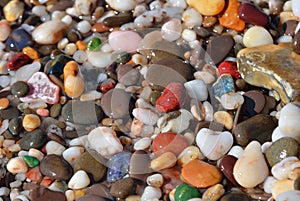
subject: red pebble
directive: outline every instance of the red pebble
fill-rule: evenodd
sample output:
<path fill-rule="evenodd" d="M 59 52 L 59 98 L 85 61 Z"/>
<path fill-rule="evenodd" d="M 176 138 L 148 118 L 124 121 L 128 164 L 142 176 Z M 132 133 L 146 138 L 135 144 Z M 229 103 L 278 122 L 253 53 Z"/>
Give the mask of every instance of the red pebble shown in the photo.
<path fill-rule="evenodd" d="M 185 98 L 186 92 L 185 88 L 182 84 L 177 82 L 173 82 L 173 83 L 168 84 L 164 90 L 163 91 L 162 95 L 157 99 L 156 104 L 156 108 L 158 112 L 163 113 L 167 113 L 176 110 L 180 109 L 180 107 L 183 103 Z"/>
<path fill-rule="evenodd" d="M 6 65 L 7 69 L 12 70 L 16 70 L 23 66 L 32 62 L 32 60 L 28 55 L 21 53 L 17 53 L 19 54 L 14 55 L 11 60 L 8 61 Z"/>
<path fill-rule="evenodd" d="M 39 166 L 35 167 L 29 170 L 26 174 L 27 179 L 28 179 L 32 182 L 39 183 L 42 179 L 43 177 L 40 171 Z"/>
<path fill-rule="evenodd" d="M 175 155 L 179 155 L 188 145 L 188 143 L 186 139 L 181 135 L 173 132 L 164 132 L 166 133 L 161 133 L 157 135 L 154 139 L 152 143 L 152 151 L 153 151 L 155 155 L 160 155 L 166 152 L 171 152 L 175 154 Z"/>
<path fill-rule="evenodd" d="M 99 85 L 99 87 L 98 87 L 100 92 L 105 93 L 111 89 L 112 89 L 114 88 L 116 84 L 115 80 L 114 80 L 111 78 L 110 78 L 106 80 Z"/>
<path fill-rule="evenodd" d="M 239 18 L 248 23 L 255 25 L 264 27 L 268 25 L 269 21 L 269 17 L 257 7 L 253 4 L 246 2 L 242 2 L 244 3 L 241 3 L 238 9 L 238 12 Z"/>
<path fill-rule="evenodd" d="M 219 64 L 218 69 L 218 76 L 222 75 L 223 74 L 229 74 L 233 77 L 237 79 L 240 78 L 240 75 L 238 71 L 236 62 L 228 61 L 223 61 L 223 62 Z"/>
<path fill-rule="evenodd" d="M 45 176 L 42 180 L 40 184 L 41 186 L 48 187 L 50 186 L 53 181 L 54 183 L 54 179 L 51 178 L 47 176 Z"/>

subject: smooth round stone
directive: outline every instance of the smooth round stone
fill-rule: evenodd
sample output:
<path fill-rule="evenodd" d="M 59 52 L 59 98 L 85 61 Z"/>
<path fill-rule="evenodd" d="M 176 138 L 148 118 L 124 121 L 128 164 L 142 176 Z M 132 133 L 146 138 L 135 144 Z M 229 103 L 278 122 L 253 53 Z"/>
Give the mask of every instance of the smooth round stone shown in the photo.
<path fill-rule="evenodd" d="M 232 110 L 236 109 L 244 103 L 244 98 L 241 94 L 233 92 L 228 92 L 230 93 L 226 93 L 221 96 L 221 101 L 220 99 L 221 104 L 224 108 L 224 109 L 228 110 Z"/>
<path fill-rule="evenodd" d="M 59 20 L 51 20 L 46 22 L 45 22 L 37 27 L 35 29 L 32 33 L 32 37 L 37 43 L 42 44 L 48 45 L 51 44 L 55 44 L 59 42 L 62 39 L 67 28 L 67 25 L 63 22 Z"/>
<path fill-rule="evenodd" d="M 131 31 L 114 31 L 110 33 L 108 37 L 108 41 L 113 50 L 121 50 L 129 52 L 136 52 L 140 43 L 142 39 L 138 33 Z"/>
<path fill-rule="evenodd" d="M 130 65 L 119 65 L 116 70 L 117 71 L 118 81 L 126 86 L 136 85 L 140 78 L 140 74 L 138 70 L 132 66 Z"/>
<path fill-rule="evenodd" d="M 62 104 L 59 103 L 52 105 L 50 109 L 50 116 L 54 118 L 58 117 L 61 111 L 62 106 L 60 105 Z"/>
<path fill-rule="evenodd" d="M 118 198 L 123 198 L 123 199 L 130 195 L 134 194 L 135 192 L 136 187 L 136 183 L 134 179 L 132 178 L 123 178 L 125 179 L 121 179 L 112 184 L 110 189 L 110 193 L 114 196 Z"/>
<path fill-rule="evenodd" d="M 21 138 L 20 142 L 20 146 L 22 149 L 23 150 L 29 150 L 31 148 L 35 148 L 39 149 L 40 148 L 46 143 L 47 139 L 46 135 L 44 134 L 42 130 L 38 129 L 35 130 L 30 132 L 29 132 L 24 135 L 25 136 Z"/>
<path fill-rule="evenodd" d="M 6 166 L 7 170 L 12 173 L 14 174 L 21 173 L 25 173 L 29 170 L 28 169 L 27 165 L 23 159 L 24 158 L 19 157 L 15 157 L 8 161 L 7 165 Z"/>
<path fill-rule="evenodd" d="M 64 194 L 65 193 L 53 191 L 48 189 L 43 186 L 38 185 L 31 183 L 29 183 L 24 186 L 24 190 L 28 190 L 30 193 L 29 192 L 29 197 L 31 201 L 49 200 L 52 200 L 54 197 L 56 201 L 66 201 L 66 198 Z"/>
<path fill-rule="evenodd" d="M 120 26 L 131 21 L 132 19 L 132 15 L 131 17 L 130 13 L 126 12 L 125 13 L 121 13 L 117 15 L 109 17 L 106 17 L 103 21 L 104 25 L 108 26 L 109 27 Z"/>
<path fill-rule="evenodd" d="M 261 11 L 253 4 L 245 2 L 244 2 L 239 6 L 238 13 L 239 18 L 248 23 L 255 25 L 264 27 L 269 23 L 269 19 L 268 15 L 267 15 Z"/>
<path fill-rule="evenodd" d="M 241 156 L 237 161 L 234 166 L 233 173 L 236 180 L 240 185 L 246 188 L 252 188 L 263 182 L 267 177 L 269 173 L 268 165 L 267 164 L 261 150 L 261 146 L 259 142 L 255 141 L 252 141 L 252 142 L 248 144 Z M 257 172 L 253 176 L 252 172 Z M 251 173 L 252 175 L 250 178 L 249 176 Z"/>
<path fill-rule="evenodd" d="M 33 74 L 39 71 L 41 67 L 41 63 L 39 62 L 33 62 L 33 63 L 22 66 L 22 67 L 15 71 L 16 72 L 14 77 L 17 79 L 15 80 L 27 82 L 31 77 Z"/>
<path fill-rule="evenodd" d="M 130 61 L 131 60 L 131 56 L 130 53 L 129 53 L 125 51 L 116 51 L 112 53 L 112 60 L 119 64 L 124 64 Z M 124 65 L 127 66 L 131 66 L 129 65 Z M 138 76 L 133 76 L 136 77 Z M 117 70 L 118 72 L 118 69 Z"/>
<path fill-rule="evenodd" d="M 163 24 L 162 28 L 161 29 L 162 38 L 166 40 L 171 42 L 176 40 L 181 36 L 182 28 L 181 21 L 179 19 L 175 19 L 175 18 Z"/>
<path fill-rule="evenodd" d="M 106 0 L 106 2 L 109 6 L 115 10 L 120 11 L 130 11 L 134 9 L 137 3 L 135 0 Z"/>
<path fill-rule="evenodd" d="M 81 170 L 83 170 L 90 175 L 93 181 L 97 182 L 99 181 L 105 176 L 107 168 L 106 167 L 104 164 L 104 161 L 101 161 L 98 157 L 94 156 L 97 154 L 93 152 L 85 152 L 75 160 L 74 165 L 74 170 L 75 172 Z"/>
<path fill-rule="evenodd" d="M 300 1 L 298 0 L 291 0 L 292 6 L 292 10 L 295 16 L 296 15 L 298 17 L 300 17 Z"/>
<path fill-rule="evenodd" d="M 146 175 L 152 171 L 150 167 L 150 161 L 151 161 L 150 157 L 147 152 L 146 152 L 142 150 L 136 150 L 132 155 L 130 160 L 129 169 L 130 177 L 142 180 L 144 180 Z"/>
<path fill-rule="evenodd" d="M 111 57 L 111 53 L 107 53 L 102 51 L 92 52 L 94 51 L 88 51 L 87 49 L 86 53 L 88 61 L 94 66 L 99 68 L 103 68 L 107 66 L 108 66 L 113 63 L 113 61 Z"/>
<path fill-rule="evenodd" d="M 213 16 L 218 14 L 222 11 L 225 6 L 225 2 L 221 0 L 213 0 L 209 1 L 203 0 L 187 0 L 187 4 L 196 9 L 200 14 L 208 16 Z"/>
<path fill-rule="evenodd" d="M 24 7 L 25 5 L 24 3 L 17 0 L 11 0 L 13 1 L 9 1 L 3 8 L 3 13 L 5 17 L 5 19 L 11 22 L 15 21 L 16 20 L 22 15 L 24 11 Z"/>
<path fill-rule="evenodd" d="M 236 186 L 238 186 L 238 184 L 234 177 L 233 173 L 233 169 L 235 164 L 237 160 L 237 158 L 231 155 L 226 155 L 220 159 L 219 164 L 220 169 L 225 176 L 230 182 Z"/>
<path fill-rule="evenodd" d="M 255 106 L 254 105 L 254 110 L 256 113 L 260 113 L 263 109 L 266 103 L 266 100 L 264 95 L 260 92 L 255 90 L 250 90 L 252 91 L 247 91 L 247 92 L 243 94 L 243 96 L 248 98 L 252 100 L 253 101 Z"/>
<path fill-rule="evenodd" d="M 177 186 L 174 195 L 175 201 L 186 201 L 193 198 L 199 198 L 200 196 L 200 195 L 199 191 L 195 188 L 189 185 L 185 184 L 180 184 L 182 185 Z"/>
<path fill-rule="evenodd" d="M 83 34 L 84 34 L 88 33 L 91 29 L 91 25 L 88 21 L 84 20 L 79 22 L 78 22 L 76 26 L 77 30 Z"/>
<path fill-rule="evenodd" d="M 40 162 L 39 161 L 36 157 L 27 155 L 23 156 L 23 158 L 27 165 L 31 168 L 38 166 Z"/>
<path fill-rule="evenodd" d="M 203 80 L 194 80 L 184 83 L 184 85 L 187 90 L 190 97 L 195 99 L 199 101 L 203 101 L 207 100 L 208 96 L 208 92 L 207 87 Z"/>
<path fill-rule="evenodd" d="M 263 45 L 272 44 L 273 44 L 273 40 L 271 35 L 265 28 L 258 26 L 253 26 L 246 31 L 243 37 L 243 42 L 246 47 L 255 47 Z"/>
<path fill-rule="evenodd" d="M 236 200 L 241 201 L 249 201 L 251 200 L 248 195 L 247 195 L 243 193 L 235 192 L 231 192 L 223 196 L 220 200 L 221 201 L 238 201 Z"/>
<path fill-rule="evenodd" d="M 5 41 L 9 36 L 11 32 L 12 31 L 8 21 L 6 20 L 1 20 L 0 23 L 0 41 Z"/>
<path fill-rule="evenodd" d="M 283 137 L 274 142 L 266 151 L 265 155 L 268 163 L 271 167 L 285 158 L 291 156 L 297 156 L 298 152 L 298 147 L 299 147 L 297 142 L 295 139 L 288 137 Z M 283 154 L 284 152 L 284 156 Z"/>
<path fill-rule="evenodd" d="M 7 109 L 1 110 L 0 111 L 0 118 L 3 119 L 10 119 L 19 117 L 20 111 L 15 107 L 8 107 Z"/>
<path fill-rule="evenodd" d="M 151 186 L 147 186 L 144 190 L 144 191 L 141 197 L 141 201 L 155 200 L 159 199 L 162 195 L 162 193 L 160 189 L 160 188 L 153 187 Z"/>
<path fill-rule="evenodd" d="M 155 174 L 154 174 L 150 176 L 148 176 L 146 181 L 148 185 L 155 187 L 161 187 L 163 184 L 164 180 L 163 176 L 159 173 Z"/>
<path fill-rule="evenodd" d="M 69 181 L 68 183 L 68 187 L 71 189 L 75 190 L 82 189 L 86 187 L 90 184 L 90 180 L 88 175 L 87 174 L 84 170 L 80 170 L 76 171 Z"/>
<path fill-rule="evenodd" d="M 300 29 L 295 35 L 293 39 L 293 51 L 297 53 L 298 54 L 300 54 Z"/>
<path fill-rule="evenodd" d="M 22 122 L 20 118 L 14 118 L 10 120 L 9 123 L 9 131 L 10 131 L 12 135 L 18 135 L 22 129 Z"/>
<path fill-rule="evenodd" d="M 73 175 L 72 168 L 68 162 L 66 161 L 61 157 L 56 155 L 48 155 L 41 161 L 40 166 L 40 170 L 42 174 L 51 178 L 64 181 L 69 180 L 72 176 Z"/>
<path fill-rule="evenodd" d="M 221 62 L 229 53 L 232 49 L 235 43 L 234 39 L 229 35 L 223 35 L 215 37 L 214 37 L 209 41 L 206 52 L 208 54 L 209 58 L 207 58 L 208 60 L 214 64 L 217 64 Z"/>
<path fill-rule="evenodd" d="M 300 104 L 296 103 L 288 103 L 281 109 L 280 114 L 278 125 L 280 130 L 283 135 L 287 137 L 291 137 L 297 140 L 299 144 L 300 140 L 300 128 L 298 124 L 299 124 L 300 118 Z"/>
<path fill-rule="evenodd" d="M 278 196 L 277 194 L 276 201 L 292 201 L 299 200 L 300 198 L 300 191 L 298 190 L 290 190 L 279 194 Z M 300 17 L 300 12 L 299 15 Z"/>
<path fill-rule="evenodd" d="M 11 93 L 16 96 L 18 97 L 22 97 L 26 96 L 29 92 L 30 90 L 29 86 L 26 82 L 20 81 L 18 81 L 14 83 L 11 87 Z"/>
<path fill-rule="evenodd" d="M 85 102 L 79 101 L 68 101 L 68 103 L 64 105 L 62 109 L 61 114 L 65 120 L 79 124 L 97 124 L 103 117 L 103 112 L 101 108 L 94 103 L 96 102 L 90 101 L 83 101 Z"/>
<path fill-rule="evenodd" d="M 102 42 L 100 38 L 95 37 L 93 38 L 88 42 L 87 46 L 87 50 L 92 51 L 100 51 Z"/>
<path fill-rule="evenodd" d="M 203 19 L 201 14 L 194 9 L 193 8 L 189 8 L 185 10 L 182 15 L 182 19 L 185 25 L 189 27 L 191 27 L 200 26 L 202 23 Z"/>
<path fill-rule="evenodd" d="M 108 168 L 107 175 L 107 181 L 110 182 L 114 182 L 120 179 L 126 175 L 129 171 L 130 156 L 128 153 L 124 152 L 120 152 L 112 156 L 109 160 L 107 164 Z"/>

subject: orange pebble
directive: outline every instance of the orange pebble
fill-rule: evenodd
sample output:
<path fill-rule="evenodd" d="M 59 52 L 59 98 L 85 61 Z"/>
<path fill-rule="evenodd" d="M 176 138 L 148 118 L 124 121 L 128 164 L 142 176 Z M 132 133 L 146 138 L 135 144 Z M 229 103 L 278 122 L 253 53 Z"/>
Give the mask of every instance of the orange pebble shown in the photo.
<path fill-rule="evenodd" d="M 91 29 L 93 32 L 97 32 L 102 33 L 108 31 L 109 31 L 110 27 L 109 27 L 105 25 L 103 24 L 105 23 L 95 23 L 97 24 L 93 25 Z"/>
<path fill-rule="evenodd" d="M 86 50 L 87 45 L 84 41 L 78 40 L 76 43 L 76 45 L 79 51 L 80 50 Z"/>
<path fill-rule="evenodd" d="M 245 22 L 239 18 L 238 11 L 239 4 L 238 0 L 229 0 L 228 6 L 225 12 L 222 17 L 219 18 L 219 21 L 221 25 L 227 28 L 234 29 L 232 30 L 240 31 L 244 30 L 245 26 Z"/>
<path fill-rule="evenodd" d="M 39 54 L 36 50 L 31 47 L 28 46 L 28 47 L 23 48 L 22 52 L 28 56 L 32 59 L 34 60 L 39 59 Z"/>
<path fill-rule="evenodd" d="M 198 188 L 206 188 L 214 185 L 220 182 L 222 178 L 222 175 L 218 168 L 214 166 L 200 160 L 196 159 L 183 166 L 182 170 L 182 174 L 181 174 L 184 180 L 188 183 Z"/>
<path fill-rule="evenodd" d="M 29 170 L 26 174 L 27 179 L 28 179 L 32 182 L 37 182 L 37 183 L 41 181 L 42 179 L 43 178 L 39 168 L 39 166 L 35 167 Z"/>
<path fill-rule="evenodd" d="M 54 179 L 51 178 L 47 176 L 45 176 L 42 180 L 40 184 L 40 185 L 45 187 L 49 187 L 54 180 Z"/>
<path fill-rule="evenodd" d="M 8 99 L 6 98 L 0 98 L 0 109 L 6 109 L 9 105 L 10 104 Z"/>
<path fill-rule="evenodd" d="M 37 109 L 36 113 L 41 116 L 45 117 L 49 116 L 49 110 L 48 109 L 40 108 L 38 109 Z"/>

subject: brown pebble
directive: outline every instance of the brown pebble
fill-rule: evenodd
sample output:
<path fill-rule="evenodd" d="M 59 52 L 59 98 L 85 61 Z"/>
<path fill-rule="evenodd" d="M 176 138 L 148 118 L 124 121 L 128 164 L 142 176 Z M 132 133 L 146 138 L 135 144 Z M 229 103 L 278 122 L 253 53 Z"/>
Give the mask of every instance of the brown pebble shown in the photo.
<path fill-rule="evenodd" d="M 266 102 L 265 97 L 262 93 L 256 90 L 249 90 L 251 91 L 247 91 L 243 96 L 249 98 L 254 101 L 255 105 L 254 107 L 254 111 L 257 113 L 260 113 L 263 109 L 265 105 Z"/>
<path fill-rule="evenodd" d="M 109 31 L 110 27 L 107 26 L 103 23 L 98 23 L 94 25 L 93 25 L 91 29 L 93 32 L 97 32 L 102 33 L 108 31 Z"/>
<path fill-rule="evenodd" d="M 4 109 L 8 108 L 9 104 L 9 100 L 6 98 L 0 98 L 0 109 Z"/>

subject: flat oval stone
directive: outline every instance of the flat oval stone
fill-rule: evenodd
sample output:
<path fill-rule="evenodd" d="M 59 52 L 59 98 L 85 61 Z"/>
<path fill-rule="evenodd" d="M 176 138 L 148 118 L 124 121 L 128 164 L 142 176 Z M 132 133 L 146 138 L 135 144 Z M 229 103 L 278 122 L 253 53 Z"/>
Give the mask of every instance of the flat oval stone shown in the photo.
<path fill-rule="evenodd" d="M 24 7 L 25 5 L 24 3 L 17 0 L 11 0 L 13 1 L 9 1 L 3 8 L 3 13 L 5 17 L 5 19 L 11 22 L 15 21 L 16 20 L 22 15 L 24 11 Z"/>
<path fill-rule="evenodd" d="M 19 116 L 20 112 L 16 107 L 8 107 L 8 108 L 0 110 L 0 118 L 3 119 L 8 119 L 17 118 Z"/>
<path fill-rule="evenodd" d="M 38 184 L 29 183 L 24 186 L 24 190 L 28 190 L 29 192 L 29 197 L 31 201 L 38 201 L 43 200 L 54 201 L 67 201 L 65 194 L 61 192 L 58 192 L 50 190 L 42 186 L 36 185 Z"/>
<path fill-rule="evenodd" d="M 11 93 L 16 96 L 19 97 L 23 97 L 27 95 L 29 93 L 30 89 L 29 85 L 25 82 L 21 81 L 18 81 L 14 83 L 11 87 Z"/>
<path fill-rule="evenodd" d="M 221 101 L 221 97 L 226 94 L 235 91 L 233 78 L 232 77 L 230 74 L 222 74 L 213 85 L 212 88 L 212 93 L 217 100 Z"/>
<path fill-rule="evenodd" d="M 124 152 L 120 152 L 112 156 L 109 160 L 107 164 L 108 168 L 107 175 L 107 181 L 110 182 L 114 182 L 120 179 L 126 175 L 129 171 L 130 156 L 128 153 Z"/>
<path fill-rule="evenodd" d="M 18 29 L 13 30 L 11 34 L 8 38 L 6 42 L 6 46 L 11 50 L 14 51 L 18 51 L 18 52 L 22 51 L 22 49 L 28 46 L 33 46 L 34 43 L 31 36 L 27 31 L 22 28 L 18 28 Z"/>
<path fill-rule="evenodd" d="M 126 197 L 135 193 L 136 186 L 137 186 L 135 181 L 134 179 L 129 177 L 130 178 L 127 178 L 121 179 L 115 182 L 111 185 L 110 191 L 112 195 L 118 198 L 126 198 Z"/>
<path fill-rule="evenodd" d="M 268 163 L 271 167 L 285 158 L 289 157 L 290 156 L 297 156 L 298 154 L 298 148 L 299 146 L 296 140 L 292 138 L 288 137 L 284 137 L 275 141 L 266 151 L 265 155 Z"/>
<path fill-rule="evenodd" d="M 136 32 L 130 31 L 114 31 L 109 34 L 109 38 L 108 38 L 110 46 L 111 46 L 113 50 L 121 50 L 129 52 L 136 52 L 139 44 L 142 39 Z"/>
<path fill-rule="evenodd" d="M 269 44 L 273 44 L 273 39 L 271 35 L 268 30 L 263 27 L 259 26 L 253 26 L 247 30 L 244 34 L 243 39 L 243 44 L 248 48 L 261 46 Z"/>
<path fill-rule="evenodd" d="M 104 163 L 104 161 L 97 160 L 97 158 L 93 152 L 91 151 L 84 153 L 74 161 L 74 165 L 73 168 L 76 173 L 79 170 L 83 170 L 90 175 L 93 180 L 93 181 L 97 182 L 99 181 L 105 176 L 107 168 Z"/>
<path fill-rule="evenodd" d="M 131 21 L 132 19 L 132 15 L 131 17 L 130 13 L 121 13 L 119 14 L 114 16 L 108 17 L 106 17 L 103 21 L 104 25 L 111 27 L 114 26 L 120 26 Z"/>
<path fill-rule="evenodd" d="M 230 35 L 223 35 L 212 38 L 209 42 L 206 51 L 208 55 L 209 56 L 211 57 L 207 58 L 209 61 L 215 63 L 213 64 L 217 64 L 221 62 L 229 53 L 232 49 L 235 43 L 233 39 Z"/>
<path fill-rule="evenodd" d="M 63 107 L 61 113 L 65 120 L 79 124 L 96 124 L 101 120 L 103 116 L 103 112 L 101 108 L 92 101 L 83 101 L 85 102 L 79 101 L 68 101 Z"/>
<path fill-rule="evenodd" d="M 194 198 L 199 198 L 200 196 L 200 195 L 199 191 L 195 188 L 187 184 L 182 184 L 178 186 L 177 185 L 174 195 L 175 201 L 185 201 Z"/>
<path fill-rule="evenodd" d="M 243 20 L 247 23 L 249 23 L 255 25 L 264 27 L 269 23 L 269 19 L 268 15 L 267 15 L 261 11 L 253 4 L 246 2 L 244 2 L 240 4 L 238 11 L 239 18 Z"/>
<path fill-rule="evenodd" d="M 55 44 L 61 40 L 62 39 L 67 28 L 67 25 L 63 22 L 60 20 L 51 20 L 46 22 L 45 22 L 37 27 L 35 29 L 32 33 L 32 36 L 35 41 L 40 44 Z"/>
<path fill-rule="evenodd" d="M 229 179 L 230 182 L 236 186 L 238 186 L 238 184 L 234 177 L 233 173 L 233 169 L 235 164 L 237 160 L 237 158 L 231 155 L 226 155 L 220 159 L 219 165 L 220 169 L 227 179 Z"/>
<path fill-rule="evenodd" d="M 96 183 L 92 185 L 84 190 L 87 196 L 88 195 L 96 195 L 109 200 L 114 200 L 114 198 L 110 193 L 109 189 L 105 184 L 101 183 Z"/>
<path fill-rule="evenodd" d="M 233 128 L 233 133 L 235 137 L 237 143 L 242 146 L 246 146 L 250 141 L 255 140 L 259 141 L 261 143 L 268 142 L 266 141 L 271 141 L 271 137 L 273 130 L 277 127 L 277 123 L 276 119 L 272 116 L 264 114 L 258 114 L 236 125 L 234 129 Z"/>
<path fill-rule="evenodd" d="M 142 150 L 138 150 L 134 152 L 131 157 L 130 162 L 129 170 L 130 176 L 131 177 L 142 180 L 146 179 L 148 173 L 152 172 L 152 170 L 150 168 L 150 161 L 151 161 L 150 157 L 148 153 Z"/>
<path fill-rule="evenodd" d="M 36 130 L 27 133 L 21 138 L 20 143 L 20 147 L 24 150 L 28 150 L 32 148 L 40 148 L 45 144 L 47 140 L 47 136 L 43 133 L 43 131 L 39 129 L 34 129 Z"/>
<path fill-rule="evenodd" d="M 6 63 L 6 67 L 10 70 L 17 70 L 23 66 L 27 64 L 31 63 L 32 59 L 27 55 L 22 53 L 19 53 L 15 55 Z"/>
<path fill-rule="evenodd" d="M 14 135 L 18 135 L 22 129 L 22 122 L 20 118 L 14 118 L 10 120 L 9 123 L 9 131 Z"/>
<path fill-rule="evenodd" d="M 68 180 L 72 177 L 73 173 L 72 168 L 69 163 L 62 158 L 62 157 L 55 155 L 48 155 L 41 161 L 40 166 L 40 170 L 42 174 L 51 178 L 64 181 Z"/>

